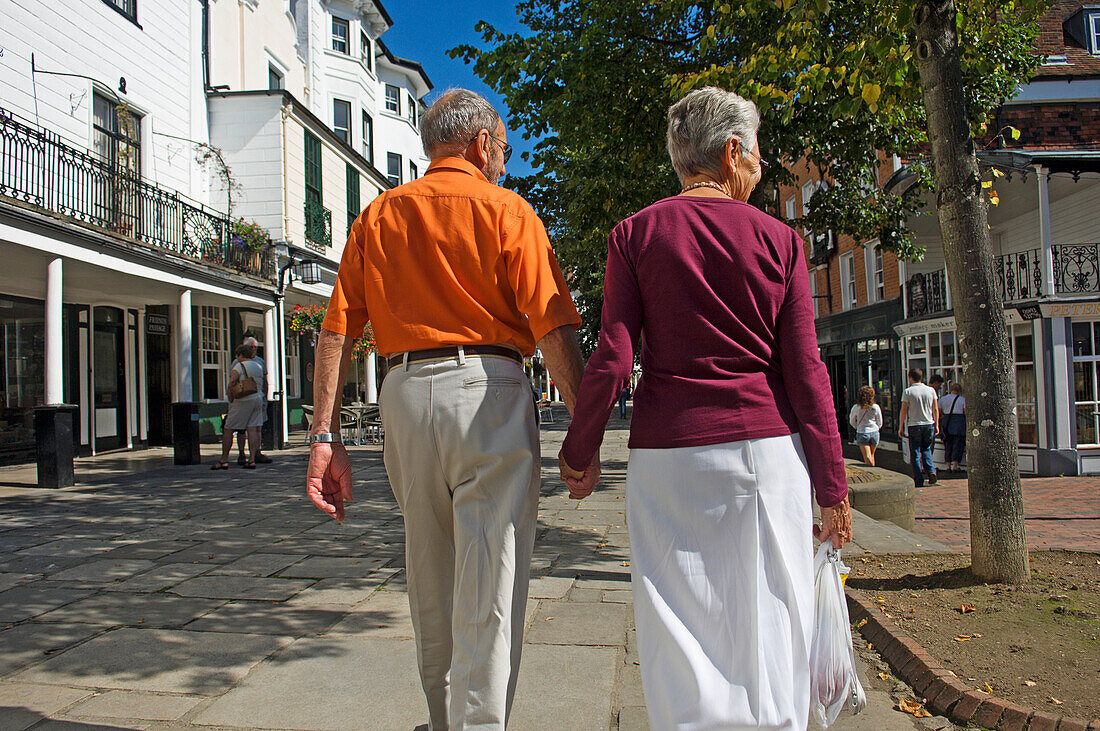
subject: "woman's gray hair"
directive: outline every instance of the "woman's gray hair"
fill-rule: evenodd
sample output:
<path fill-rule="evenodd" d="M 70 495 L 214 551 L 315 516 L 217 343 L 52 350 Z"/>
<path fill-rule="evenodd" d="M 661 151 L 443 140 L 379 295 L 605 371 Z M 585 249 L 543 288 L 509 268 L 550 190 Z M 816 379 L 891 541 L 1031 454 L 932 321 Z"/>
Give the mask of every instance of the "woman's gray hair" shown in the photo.
<path fill-rule="evenodd" d="M 483 128 L 493 133 L 501 119 L 500 115 L 486 99 L 477 93 L 465 89 L 453 88 L 447 90 L 421 117 L 420 127 L 423 149 L 429 158 L 461 152 Z"/>
<path fill-rule="evenodd" d="M 725 146 L 732 136 L 740 141 L 742 153 L 753 150 L 756 144 L 760 120 L 758 109 L 754 103 L 732 92 L 711 86 L 693 91 L 669 108 L 667 143 L 673 166 L 682 183 L 692 176 L 704 173 L 716 173 L 720 170 Z"/>

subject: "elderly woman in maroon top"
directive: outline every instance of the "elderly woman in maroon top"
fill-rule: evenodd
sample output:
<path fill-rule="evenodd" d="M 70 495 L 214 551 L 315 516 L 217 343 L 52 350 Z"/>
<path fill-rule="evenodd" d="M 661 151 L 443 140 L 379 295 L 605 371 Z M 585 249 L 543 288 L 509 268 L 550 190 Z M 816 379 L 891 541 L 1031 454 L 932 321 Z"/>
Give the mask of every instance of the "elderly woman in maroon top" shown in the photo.
<path fill-rule="evenodd" d="M 597 454 L 610 410 L 629 376 L 637 347 L 643 372 L 634 394 L 627 490 L 636 624 L 645 696 L 653 729 L 806 729 L 810 704 L 808 654 L 813 622 L 812 534 L 839 547 L 852 536 L 846 481 L 829 379 L 818 353 L 803 241 L 790 227 L 745 202 L 761 178 L 757 109 L 752 102 L 712 86 L 691 93 L 669 109 L 668 148 L 684 190 L 621 222 L 610 235 L 599 346 L 586 367 L 572 422 L 560 456 L 562 474 L 575 498 L 588 493 L 599 475 L 585 469 Z M 812 526 L 811 489 L 821 507 L 822 527 Z"/>

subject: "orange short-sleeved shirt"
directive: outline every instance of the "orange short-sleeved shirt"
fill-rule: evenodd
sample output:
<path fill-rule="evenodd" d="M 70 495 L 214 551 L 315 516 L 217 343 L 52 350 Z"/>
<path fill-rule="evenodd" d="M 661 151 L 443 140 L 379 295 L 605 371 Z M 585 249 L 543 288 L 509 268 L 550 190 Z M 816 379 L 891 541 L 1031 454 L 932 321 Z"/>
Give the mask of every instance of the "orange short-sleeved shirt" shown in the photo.
<path fill-rule="evenodd" d="M 448 345 L 510 344 L 526 355 L 533 354 L 536 342 L 553 329 L 581 322 L 540 219 L 523 197 L 489 182 L 475 166 L 456 156 L 435 159 L 423 177 L 378 195 L 353 223 L 323 325 L 327 330 L 357 337 L 370 320 L 380 353 L 387 354 Z"/>

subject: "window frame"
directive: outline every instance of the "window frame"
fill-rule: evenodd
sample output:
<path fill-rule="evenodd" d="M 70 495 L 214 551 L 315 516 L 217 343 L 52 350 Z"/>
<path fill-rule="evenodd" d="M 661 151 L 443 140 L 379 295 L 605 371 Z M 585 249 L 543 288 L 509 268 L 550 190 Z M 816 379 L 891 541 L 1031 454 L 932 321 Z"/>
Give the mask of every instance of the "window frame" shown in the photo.
<path fill-rule="evenodd" d="M 125 18 L 141 28 L 137 20 L 138 0 L 103 0 L 103 2 Z M 131 7 L 130 13 L 120 5 L 127 4 Z"/>
<path fill-rule="evenodd" d="M 784 200 L 784 209 L 788 224 L 792 224 L 797 217 L 797 195 L 793 193 Z"/>
<path fill-rule="evenodd" d="M 848 251 L 840 256 L 840 272 L 842 300 L 842 310 L 848 310 L 858 306 L 858 298 L 856 274 L 854 264 L 854 251 Z"/>
<path fill-rule="evenodd" d="M 406 100 L 407 110 L 406 117 L 413 127 L 417 127 L 417 112 L 415 100 L 410 92 L 406 92 Z"/>
<path fill-rule="evenodd" d="M 364 152 L 364 156 L 372 166 L 375 164 L 374 153 L 374 135 L 373 118 L 367 110 L 363 109 L 361 122 L 362 126 L 362 145 Z"/>
<path fill-rule="evenodd" d="M 387 168 L 386 177 L 394 187 L 400 186 L 403 182 L 402 178 L 403 176 L 403 157 L 399 153 L 387 152 Z M 396 167 L 396 174 L 393 172 Z"/>
<path fill-rule="evenodd" d="M 419 173 L 418 168 L 414 161 L 410 159 L 408 162 L 409 164 L 409 180 L 410 182 L 419 178 Z"/>
<path fill-rule="evenodd" d="M 299 398 L 301 394 L 300 354 L 301 348 L 300 335 L 294 333 L 290 328 L 291 319 L 288 317 L 285 322 L 285 331 L 288 335 L 285 339 L 285 370 L 287 398 L 292 399 Z"/>
<path fill-rule="evenodd" d="M 205 386 L 205 371 L 216 371 L 217 394 L 209 397 L 205 392 L 201 395 L 204 401 L 225 400 L 225 392 L 228 381 L 228 371 L 231 367 L 232 363 L 228 355 L 229 336 L 228 329 L 228 316 L 225 308 L 219 306 L 201 305 L 199 309 L 200 319 L 200 377 L 199 382 Z"/>
<path fill-rule="evenodd" d="M 361 30 L 360 37 L 360 59 L 368 71 L 373 73 L 372 54 L 372 44 L 369 36 L 365 30 Z"/>
<path fill-rule="evenodd" d="M 400 88 L 395 85 L 389 84 L 385 84 L 384 95 L 384 107 L 387 112 L 401 116 L 401 103 Z M 394 94 L 391 100 L 391 89 Z M 391 108 L 391 101 L 394 106 Z"/>
<path fill-rule="evenodd" d="M 349 147 L 353 145 L 352 122 L 351 123 L 352 111 L 352 106 L 350 101 L 334 98 L 333 105 L 332 129 Z M 341 127 L 337 125 L 337 109 L 342 109 L 346 111 L 346 127 Z"/>
<path fill-rule="evenodd" d="M 348 235 L 350 236 L 352 225 L 361 212 L 360 183 L 360 176 L 359 171 L 355 166 L 350 163 L 346 163 L 346 187 L 345 194 L 347 218 L 347 227 Z"/>
<path fill-rule="evenodd" d="M 351 27 L 351 21 L 333 14 L 330 32 L 330 50 L 343 55 L 350 56 L 351 46 L 350 47 Z M 338 35 L 337 30 L 342 25 L 345 32 L 342 37 Z M 338 42 L 343 44 L 343 50 L 337 47 Z"/>
<path fill-rule="evenodd" d="M 281 90 L 285 89 L 285 74 L 274 66 L 273 64 L 269 63 L 268 66 L 268 90 Z M 272 86 L 272 79 L 274 78 L 278 80 L 277 86 Z"/>
<path fill-rule="evenodd" d="M 1087 21 L 1088 25 L 1087 29 L 1091 46 L 1090 51 L 1091 55 L 1100 55 L 1100 12 L 1087 13 Z"/>
<path fill-rule="evenodd" d="M 307 203 L 313 201 L 323 206 L 322 165 L 322 147 L 320 139 L 306 128 L 304 142 L 304 179 Z"/>
<path fill-rule="evenodd" d="M 815 319 L 820 316 L 819 306 L 818 289 L 819 283 L 818 270 L 812 267 L 809 271 L 809 289 L 813 306 L 813 311 Z"/>

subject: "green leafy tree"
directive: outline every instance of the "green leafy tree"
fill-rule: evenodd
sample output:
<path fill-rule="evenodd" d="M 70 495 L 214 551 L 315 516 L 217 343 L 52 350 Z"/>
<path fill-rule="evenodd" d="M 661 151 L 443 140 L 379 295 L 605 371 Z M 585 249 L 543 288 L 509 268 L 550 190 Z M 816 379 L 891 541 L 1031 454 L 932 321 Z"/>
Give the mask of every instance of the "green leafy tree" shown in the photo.
<path fill-rule="evenodd" d="M 531 160 L 537 172 L 517 185 L 545 215 L 562 260 L 575 279 L 590 346 L 597 331 L 606 234 L 617 221 L 677 189 L 664 150 L 664 117 L 668 104 L 694 88 L 715 84 L 754 99 L 763 114 L 761 144 L 765 156 L 794 162 L 805 158 L 830 184 L 813 196 L 804 225 L 813 231 L 830 229 L 864 240 L 877 236 L 903 258 L 916 259 L 924 255 L 900 222 L 920 209 L 920 198 L 893 195 L 873 185 L 876 150 L 908 158 L 921 183 L 935 191 L 961 341 L 965 345 L 964 374 L 967 383 L 999 384 L 968 399 L 973 569 L 991 580 L 1025 581 L 1027 573 L 1014 429 L 1012 381 L 1003 311 L 995 306 L 987 217 L 975 153 L 974 137 L 996 137 L 986 128 L 991 115 L 1030 75 L 1038 60 L 1032 52 L 1043 0 L 962 0 L 957 4 L 942 0 L 762 0 L 691 2 L 684 0 L 522 0 L 516 10 L 531 33 L 503 35 L 485 23 L 479 25 L 486 48 L 461 47 L 452 51 L 473 63 L 475 72 L 504 97 L 516 123 L 542 139 Z M 781 168 L 769 173 L 759 191 L 790 178 Z"/>

